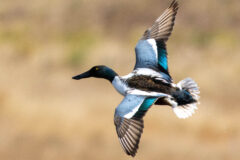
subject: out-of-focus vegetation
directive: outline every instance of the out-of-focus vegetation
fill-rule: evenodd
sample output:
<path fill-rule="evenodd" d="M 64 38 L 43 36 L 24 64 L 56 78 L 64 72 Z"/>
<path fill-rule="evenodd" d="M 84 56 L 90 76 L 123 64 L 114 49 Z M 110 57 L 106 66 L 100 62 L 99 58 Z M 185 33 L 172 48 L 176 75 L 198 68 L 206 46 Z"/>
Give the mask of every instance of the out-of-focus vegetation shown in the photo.
<path fill-rule="evenodd" d="M 30 160 L 103 159 L 126 159 L 117 138 L 113 121 L 114 108 L 119 104 L 122 98 L 106 80 L 89 79 L 80 81 L 73 81 L 71 77 L 88 69 L 94 65 L 103 64 L 110 66 L 121 75 L 125 75 L 131 71 L 135 62 L 134 46 L 143 33 L 171 2 L 166 0 L 121 0 L 117 1 L 97 0 L 40 0 L 14 0 L 10 1 L 2 1 L 0 7 L 0 106 L 0 159 L 9 160 Z M 170 108 L 166 106 L 153 106 L 145 118 L 145 127 L 136 159 L 148 159 L 157 160 L 161 159 L 176 160 L 190 159 L 201 160 L 205 159 L 218 160 L 240 160 L 240 133 L 239 118 L 240 108 L 239 104 L 240 88 L 240 56 L 239 52 L 240 48 L 240 8 L 238 0 L 191 0 L 187 1 L 180 1 L 180 8 L 172 36 L 168 42 L 169 62 L 170 72 L 176 82 L 188 76 L 193 78 L 199 84 L 201 91 L 201 103 L 197 112 L 193 117 L 185 120 L 178 120 Z"/>

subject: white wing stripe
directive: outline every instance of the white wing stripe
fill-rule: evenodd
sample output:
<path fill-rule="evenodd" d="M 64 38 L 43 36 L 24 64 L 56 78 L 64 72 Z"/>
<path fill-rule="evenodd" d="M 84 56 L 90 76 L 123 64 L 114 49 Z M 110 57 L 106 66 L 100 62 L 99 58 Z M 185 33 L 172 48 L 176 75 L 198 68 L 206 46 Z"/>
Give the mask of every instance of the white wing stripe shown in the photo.
<path fill-rule="evenodd" d="M 131 119 L 129 118 L 133 118 L 132 117 L 138 110 L 142 103 L 141 103 L 137 106 L 130 112 L 125 115 L 124 114 L 124 118 Z M 142 101 L 143 103 L 144 98 Z"/>
<path fill-rule="evenodd" d="M 148 39 L 147 41 L 152 47 L 154 51 L 156 58 L 156 63 L 159 63 L 157 62 L 158 58 L 158 54 L 156 42 L 154 39 Z"/>

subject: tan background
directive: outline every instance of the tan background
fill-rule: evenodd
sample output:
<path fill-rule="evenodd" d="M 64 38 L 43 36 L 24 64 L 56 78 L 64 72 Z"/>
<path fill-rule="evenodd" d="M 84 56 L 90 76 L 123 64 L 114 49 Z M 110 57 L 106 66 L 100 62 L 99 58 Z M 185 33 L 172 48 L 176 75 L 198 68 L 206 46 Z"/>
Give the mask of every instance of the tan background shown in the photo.
<path fill-rule="evenodd" d="M 105 160 L 132 159 L 125 155 L 121 148 L 116 135 L 113 120 L 114 109 L 120 102 L 122 98 L 107 81 L 95 79 L 73 81 L 71 77 L 82 72 L 97 64 L 104 64 L 110 66 L 121 75 L 127 75 L 132 69 L 135 62 L 134 47 L 146 28 L 150 26 L 153 22 L 171 2 L 167 0 L 71 0 L 0 0 L 0 127 L 0 160 Z M 173 33 L 168 43 L 170 73 L 176 82 L 188 76 L 193 78 L 199 84 L 201 91 L 201 104 L 196 114 L 189 119 L 179 120 L 168 106 L 153 106 L 145 118 L 145 127 L 136 159 L 157 160 L 161 159 L 174 160 L 240 160 L 240 108 L 239 104 L 240 94 L 240 51 L 240 6 L 238 0 L 180 0 L 180 7 Z"/>

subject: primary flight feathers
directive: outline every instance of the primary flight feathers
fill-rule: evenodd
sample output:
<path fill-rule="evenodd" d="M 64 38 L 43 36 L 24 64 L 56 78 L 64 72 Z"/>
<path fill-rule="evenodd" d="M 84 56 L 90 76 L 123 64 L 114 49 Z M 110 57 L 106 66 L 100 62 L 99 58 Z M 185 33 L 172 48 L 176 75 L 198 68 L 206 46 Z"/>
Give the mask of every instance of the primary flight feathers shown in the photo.
<path fill-rule="evenodd" d="M 152 38 L 156 40 L 160 40 L 160 39 L 166 42 L 171 34 L 171 33 L 173 29 L 175 17 L 177 13 L 178 9 L 178 2 L 175 0 L 171 3 L 170 7 L 165 10 L 161 16 L 159 16 L 153 25 L 153 26 L 146 30 L 142 38 L 143 39 L 150 39 Z"/>

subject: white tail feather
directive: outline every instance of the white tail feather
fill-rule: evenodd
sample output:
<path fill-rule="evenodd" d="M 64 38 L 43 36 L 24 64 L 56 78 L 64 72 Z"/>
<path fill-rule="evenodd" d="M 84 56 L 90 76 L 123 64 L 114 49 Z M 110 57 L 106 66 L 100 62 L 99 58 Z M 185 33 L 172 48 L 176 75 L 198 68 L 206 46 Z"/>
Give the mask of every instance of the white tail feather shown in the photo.
<path fill-rule="evenodd" d="M 187 118 L 191 116 L 193 115 L 191 114 L 194 114 L 196 109 L 197 109 L 196 103 L 191 103 L 193 104 L 188 104 L 183 106 L 179 106 L 173 107 L 173 110 L 177 117 L 183 119 Z"/>
<path fill-rule="evenodd" d="M 178 83 L 177 85 L 180 89 L 187 90 L 192 96 L 194 100 L 198 101 L 199 97 L 200 98 L 198 94 L 200 94 L 199 88 L 196 82 L 190 78 L 187 78 L 183 80 Z"/>
<path fill-rule="evenodd" d="M 197 108 L 197 104 L 200 97 L 199 96 L 199 92 L 200 94 L 199 88 L 195 81 L 194 81 L 190 78 L 186 78 L 178 83 L 177 86 L 182 90 L 187 90 L 191 95 L 196 102 L 194 103 L 184 105 L 180 106 L 173 106 L 173 110 L 177 117 L 184 119 L 189 117 L 192 116 L 193 113 L 195 113 L 195 111 Z"/>

